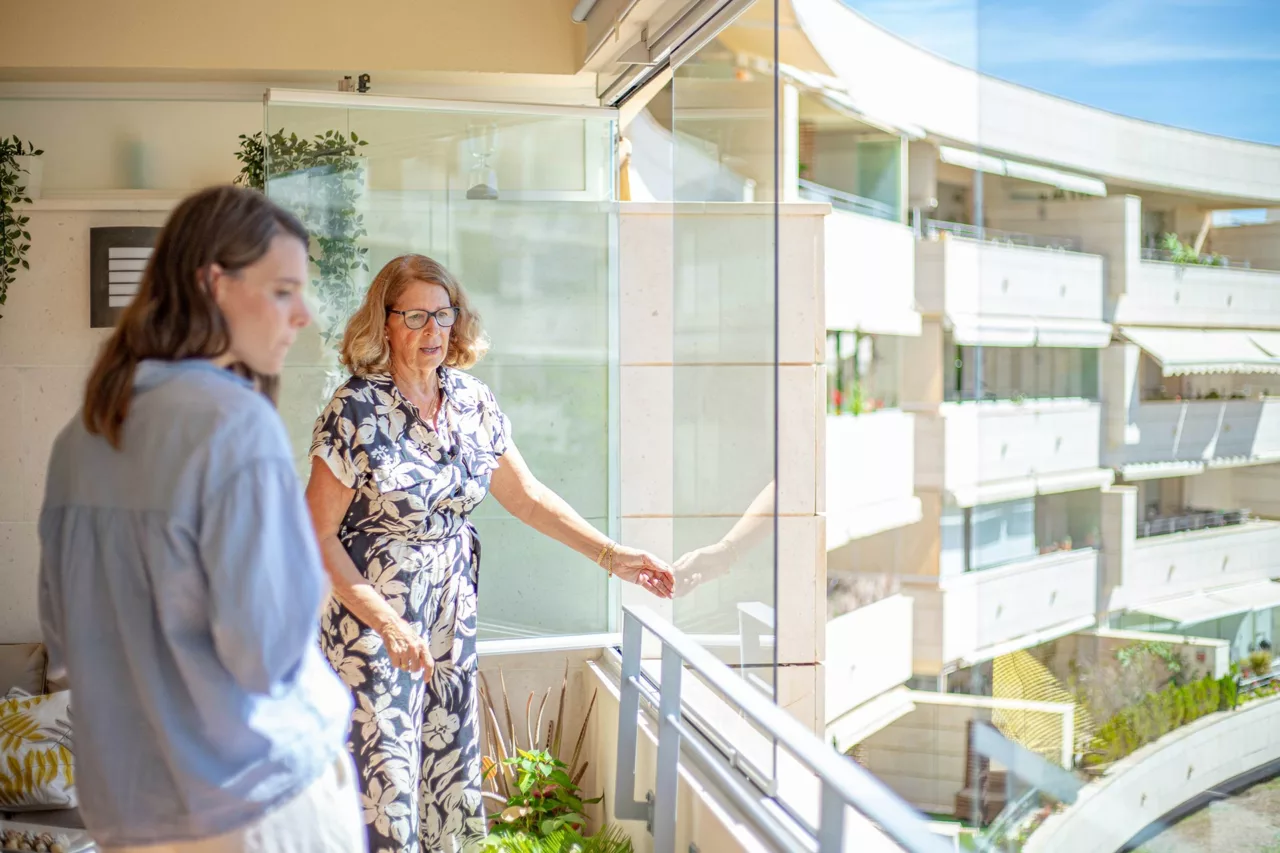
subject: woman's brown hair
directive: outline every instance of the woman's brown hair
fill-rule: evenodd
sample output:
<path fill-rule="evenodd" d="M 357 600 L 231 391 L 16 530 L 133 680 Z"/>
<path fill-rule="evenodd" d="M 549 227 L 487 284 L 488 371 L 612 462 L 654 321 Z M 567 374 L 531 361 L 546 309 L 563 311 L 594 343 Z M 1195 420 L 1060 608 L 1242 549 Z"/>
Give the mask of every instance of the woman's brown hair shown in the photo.
<path fill-rule="evenodd" d="M 169 361 L 218 358 L 231 346 L 227 323 L 207 286 L 208 269 L 215 264 L 232 274 L 264 258 L 275 236 L 286 235 L 308 243 L 308 233 L 299 221 L 257 191 L 227 186 L 208 188 L 183 200 L 167 220 L 144 272 L 139 291 L 124 312 L 99 355 L 87 383 L 83 413 L 84 424 L 90 433 L 102 435 L 114 447 L 119 448 L 124 424 L 132 401 L 135 369 L 144 358 Z M 243 364 L 232 367 L 274 401 L 278 378 L 256 374 Z"/>
<path fill-rule="evenodd" d="M 478 314 L 472 309 L 466 294 L 460 283 L 442 264 L 426 256 L 415 254 L 406 254 L 393 259 L 380 270 L 371 284 L 361 305 L 352 316 L 345 329 L 341 347 L 340 360 L 354 376 L 388 372 L 390 365 L 390 349 L 386 336 L 388 313 L 407 286 L 416 281 L 440 285 L 447 291 L 451 305 L 458 309 L 458 317 L 451 330 L 445 362 L 446 366 L 464 369 L 471 367 L 488 351 L 489 343 L 482 331 Z"/>

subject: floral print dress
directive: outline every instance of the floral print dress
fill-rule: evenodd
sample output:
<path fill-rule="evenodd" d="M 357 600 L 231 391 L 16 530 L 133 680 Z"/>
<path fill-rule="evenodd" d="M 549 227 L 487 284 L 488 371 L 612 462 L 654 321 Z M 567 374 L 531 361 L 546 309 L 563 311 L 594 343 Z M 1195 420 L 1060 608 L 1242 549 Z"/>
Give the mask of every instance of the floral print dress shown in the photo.
<path fill-rule="evenodd" d="M 401 616 L 427 639 L 436 668 L 430 679 L 394 669 L 380 637 L 333 597 L 322 614 L 321 640 L 327 659 L 352 692 L 356 703 L 348 743 L 362 779 L 362 802 L 371 853 L 461 851 L 486 834 L 482 804 L 476 646 L 477 593 L 480 543 L 468 516 L 487 494 L 490 478 L 507 446 L 510 427 L 489 389 L 473 376 L 445 366 L 438 373 L 443 400 L 436 426 L 425 422 L 387 374 L 355 376 L 340 387 L 316 423 L 311 451 L 355 494 L 338 536 L 360 572 Z"/>

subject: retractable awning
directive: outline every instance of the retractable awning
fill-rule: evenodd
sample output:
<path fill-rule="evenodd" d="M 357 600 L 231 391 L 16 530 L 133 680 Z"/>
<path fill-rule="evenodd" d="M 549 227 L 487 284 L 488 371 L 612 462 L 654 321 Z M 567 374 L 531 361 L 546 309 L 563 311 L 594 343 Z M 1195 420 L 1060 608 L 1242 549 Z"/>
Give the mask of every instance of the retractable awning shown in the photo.
<path fill-rule="evenodd" d="M 1199 592 L 1134 607 L 1133 610 L 1183 625 L 1193 624 L 1246 612 L 1280 606 L 1280 584 L 1269 580 Z"/>
<path fill-rule="evenodd" d="M 951 314 L 948 318 L 954 341 L 959 345 L 998 347 L 1024 347 L 1105 348 L 1111 341 L 1112 327 L 1103 321 L 1080 319 Z"/>
<path fill-rule="evenodd" d="M 942 162 L 990 174 L 1001 175 L 1023 180 L 1054 186 L 1063 190 L 1089 195 L 1105 197 L 1107 193 L 1105 181 L 1032 164 L 949 146 L 939 146 L 939 154 Z"/>
<path fill-rule="evenodd" d="M 1164 376 L 1225 373 L 1280 373 L 1280 358 L 1271 354 L 1254 340 L 1260 334 L 1243 331 L 1136 327 L 1126 326 L 1120 329 L 1123 336 L 1147 352 L 1160 363 Z"/>
<path fill-rule="evenodd" d="M 949 499 L 958 507 L 970 507 L 1026 498 L 1046 494 L 1054 494 L 1100 488 L 1111 485 L 1114 481 L 1114 470 L 1099 468 L 1048 474 L 1040 474 L 1006 480 L 957 487 L 948 491 Z"/>

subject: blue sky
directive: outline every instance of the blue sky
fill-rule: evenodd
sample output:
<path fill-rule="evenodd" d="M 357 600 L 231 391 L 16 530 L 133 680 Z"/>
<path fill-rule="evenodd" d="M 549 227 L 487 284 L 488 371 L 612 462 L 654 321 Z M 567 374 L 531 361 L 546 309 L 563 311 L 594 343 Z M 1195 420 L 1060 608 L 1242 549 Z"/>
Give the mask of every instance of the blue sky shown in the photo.
<path fill-rule="evenodd" d="M 1002 78 L 1090 105 L 1152 121 L 1239 138 L 1280 145 L 1280 0 L 843 0 L 881 26 L 947 58 Z"/>

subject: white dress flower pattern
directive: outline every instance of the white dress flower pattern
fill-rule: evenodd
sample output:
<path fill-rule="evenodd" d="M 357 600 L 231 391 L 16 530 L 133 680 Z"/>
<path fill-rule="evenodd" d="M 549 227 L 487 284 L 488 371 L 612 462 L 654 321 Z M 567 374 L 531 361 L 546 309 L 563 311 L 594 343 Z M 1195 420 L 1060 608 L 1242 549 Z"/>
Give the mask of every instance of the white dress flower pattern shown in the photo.
<path fill-rule="evenodd" d="M 321 640 L 327 660 L 353 693 L 355 706 L 348 744 L 362 777 L 362 802 L 371 853 L 460 853 L 486 834 L 481 797 L 480 736 L 476 682 L 476 604 L 481 545 L 468 516 L 488 493 L 489 480 L 508 444 L 510 427 L 489 388 L 469 374 L 443 366 L 438 372 L 443 401 L 436 428 L 424 422 L 387 374 L 353 377 L 340 387 L 316 423 L 311 450 L 355 495 L 338 535 L 358 570 L 403 618 L 427 639 L 436 667 L 429 681 L 393 668 L 380 637 L 333 598 L 322 615 Z"/>

